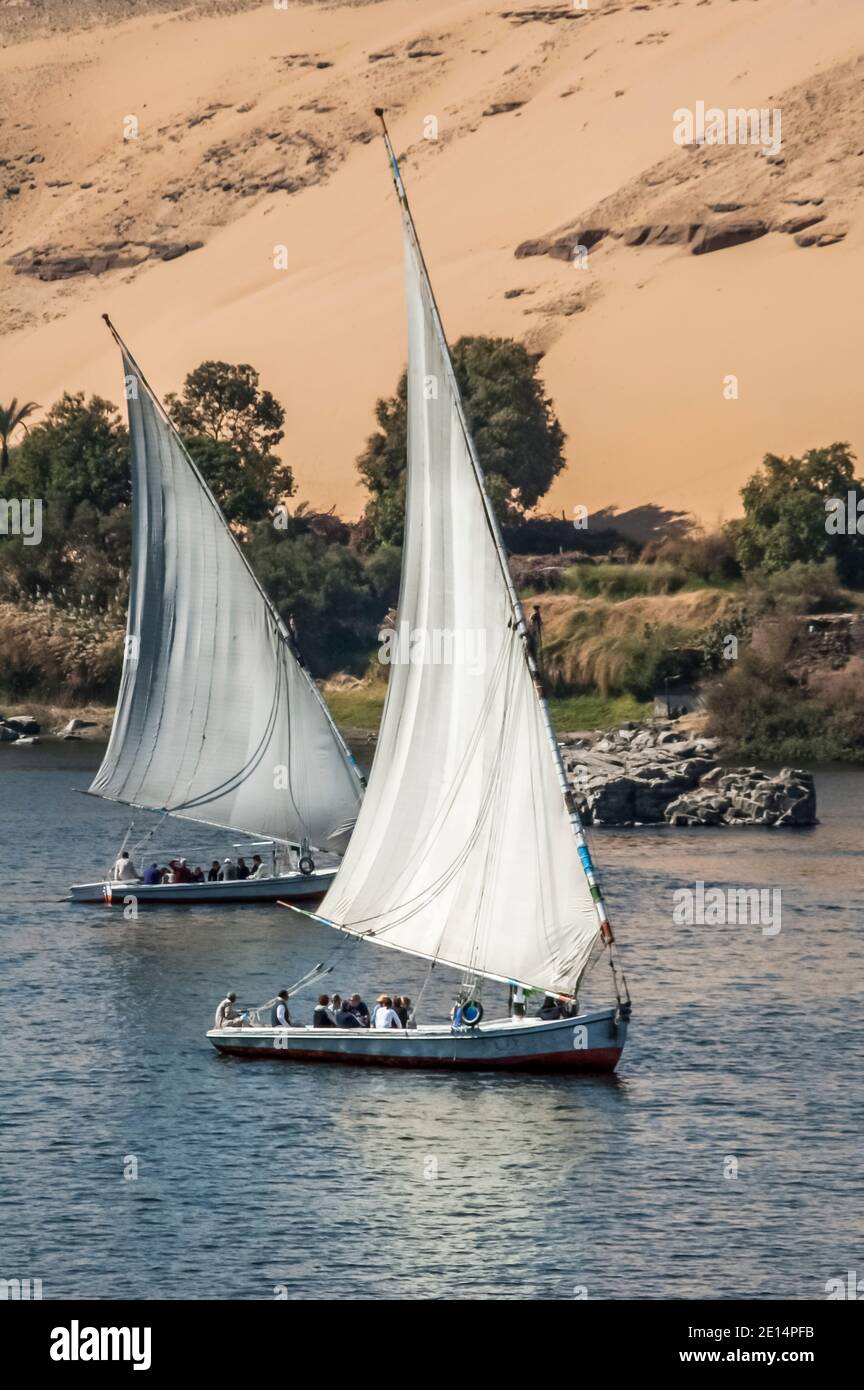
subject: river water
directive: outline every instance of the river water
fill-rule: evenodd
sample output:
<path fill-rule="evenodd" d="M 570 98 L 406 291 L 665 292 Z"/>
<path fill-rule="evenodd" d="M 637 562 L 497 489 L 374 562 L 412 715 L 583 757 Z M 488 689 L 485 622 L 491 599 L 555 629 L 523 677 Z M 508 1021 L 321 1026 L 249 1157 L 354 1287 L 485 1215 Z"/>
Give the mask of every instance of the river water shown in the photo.
<path fill-rule="evenodd" d="M 42 1278 L 44 1298 L 295 1298 L 516 1299 L 822 1298 L 827 1280 L 864 1267 L 861 1211 L 864 934 L 864 771 L 826 768 L 817 773 L 820 825 L 812 830 L 651 829 L 592 832 L 634 999 L 633 1025 L 619 1074 L 610 1079 L 398 1072 L 220 1059 L 204 1037 L 218 999 L 231 987 L 245 1003 L 260 1003 L 338 947 L 331 989 L 420 993 L 427 972 L 422 962 L 341 938 L 280 907 L 168 909 L 127 922 L 120 911 L 63 903 L 67 883 L 98 877 L 128 828 L 129 812 L 80 795 L 99 758 L 87 744 L 0 747 L 0 842 L 5 875 L 0 910 L 3 1108 L 0 1195 L 0 1278 Z M 673 892 L 700 883 L 781 890 L 782 926 L 674 924 Z M 231 850 L 231 837 L 181 825 L 156 844 L 204 861 Z M 447 1014 L 454 977 L 435 971 L 422 998 L 427 1018 Z M 590 994 L 605 999 L 604 965 Z M 141 815 L 135 838 L 155 820 Z M 301 995 L 294 1013 L 312 1009 Z"/>

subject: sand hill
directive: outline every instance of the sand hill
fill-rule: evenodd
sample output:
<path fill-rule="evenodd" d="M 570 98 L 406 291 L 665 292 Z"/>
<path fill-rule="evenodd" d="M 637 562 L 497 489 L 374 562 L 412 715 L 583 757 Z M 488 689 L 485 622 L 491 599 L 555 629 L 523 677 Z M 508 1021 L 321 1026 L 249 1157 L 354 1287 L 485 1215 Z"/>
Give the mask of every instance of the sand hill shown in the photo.
<path fill-rule="evenodd" d="M 405 354 L 399 218 L 371 107 L 386 106 L 449 334 L 494 333 L 516 336 L 543 355 L 543 375 L 568 435 L 569 468 L 549 497 L 555 507 L 656 504 L 694 510 L 709 523 L 735 512 L 738 488 L 766 449 L 785 452 L 847 438 L 864 454 L 864 322 L 857 305 L 864 267 L 861 197 L 864 184 L 864 13 L 860 0 L 599 0 L 528 5 L 522 0 L 290 0 L 285 8 L 236 0 L 65 0 L 0 0 L 0 396 L 50 403 L 64 388 L 94 390 L 120 400 L 119 363 L 98 314 L 109 311 L 159 391 L 168 392 L 205 356 L 252 362 L 288 409 L 286 442 L 302 497 L 355 514 L 363 503 L 353 468 L 378 396 L 392 391 Z M 782 114 L 781 148 L 674 142 L 676 109 L 762 107 Z"/>

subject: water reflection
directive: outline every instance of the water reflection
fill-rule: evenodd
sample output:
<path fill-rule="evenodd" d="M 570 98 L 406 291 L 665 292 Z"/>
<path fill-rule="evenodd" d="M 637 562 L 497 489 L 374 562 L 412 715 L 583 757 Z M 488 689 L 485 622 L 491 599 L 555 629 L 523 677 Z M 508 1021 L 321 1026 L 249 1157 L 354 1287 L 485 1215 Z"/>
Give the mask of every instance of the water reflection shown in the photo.
<path fill-rule="evenodd" d="M 44 1278 L 46 1296 L 266 1298 L 282 1283 L 297 1297 L 570 1298 L 584 1284 L 592 1297 L 821 1297 L 826 1279 L 855 1265 L 850 1233 L 860 1229 L 861 984 L 864 853 L 860 835 L 861 772 L 833 771 L 819 779 L 821 825 L 805 835 L 772 831 L 596 831 L 593 836 L 635 999 L 634 1024 L 618 1078 L 543 1077 L 376 1071 L 220 1059 L 203 1039 L 216 1003 L 227 988 L 256 1004 L 327 956 L 336 962 L 327 989 L 419 993 L 430 1018 L 450 1009 L 453 975 L 407 957 L 348 940 L 282 908 L 175 909 L 125 922 L 117 912 L 56 902 L 84 865 L 111 858 L 129 813 L 73 794 L 85 770 L 59 766 L 53 756 L 17 769 L 4 760 L 0 827 L 11 871 L 0 906 L 0 1005 L 3 1009 L 6 1095 L 0 1197 L 5 1266 Z M 748 926 L 674 927 L 671 918 L 673 890 L 695 882 L 781 887 L 784 924 L 775 938 Z M 191 825 L 183 834 L 194 853 L 209 854 L 214 833 Z M 138 1159 L 138 1181 L 123 1181 L 124 1158 Z M 311 991 L 294 1009 L 311 1011 Z M 731 1156 L 739 1176 L 723 1176 Z"/>

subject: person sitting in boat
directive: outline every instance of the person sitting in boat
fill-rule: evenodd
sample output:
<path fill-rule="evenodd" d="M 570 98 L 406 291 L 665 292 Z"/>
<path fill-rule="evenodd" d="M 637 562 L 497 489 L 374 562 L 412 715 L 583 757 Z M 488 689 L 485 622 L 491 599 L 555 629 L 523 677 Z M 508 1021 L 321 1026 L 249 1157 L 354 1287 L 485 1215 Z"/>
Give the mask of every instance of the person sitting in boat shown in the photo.
<path fill-rule="evenodd" d="M 201 883 L 205 882 L 205 875 L 203 869 L 199 866 L 198 865 L 192 873 L 193 882 Z"/>
<path fill-rule="evenodd" d="M 287 990 L 283 989 L 278 994 L 271 1012 L 271 1026 L 276 1027 L 288 1027 L 292 1026 L 288 1009 L 288 1002 L 289 996 Z"/>
<path fill-rule="evenodd" d="M 395 996 L 393 1000 L 393 1008 L 398 1016 L 402 1028 L 406 1028 L 408 1023 L 408 1010 L 406 1006 L 406 1001 L 400 996 Z"/>
<path fill-rule="evenodd" d="M 336 1026 L 340 1028 L 358 1028 L 363 1026 L 358 1016 L 350 1007 L 350 1001 L 345 1000 L 335 1011 L 335 1018 Z"/>
<path fill-rule="evenodd" d="M 372 1015 L 371 1024 L 372 1029 L 402 1028 L 402 1024 L 398 1014 L 393 1007 L 393 999 L 387 995 L 383 995 L 378 998 Z"/>
<path fill-rule="evenodd" d="M 240 880 L 245 880 L 249 878 L 250 874 L 249 866 L 247 865 L 243 856 L 239 856 L 237 861 L 236 870 L 236 877 Z"/>
<path fill-rule="evenodd" d="M 249 879 L 258 879 L 265 878 L 270 876 L 269 872 L 263 863 L 259 854 L 253 855 L 251 868 L 249 874 Z"/>
<path fill-rule="evenodd" d="M 123 850 L 118 856 L 113 869 L 113 881 L 136 882 L 140 881 L 140 876 L 134 864 L 131 860 L 128 851 Z"/>
<path fill-rule="evenodd" d="M 565 1016 L 564 1009 L 561 1001 L 549 995 L 545 995 L 537 1016 L 544 1021 L 550 1021 L 559 1019 Z"/>
<path fill-rule="evenodd" d="M 312 1026 L 315 1028 L 332 1027 L 336 1026 L 336 1019 L 330 1008 L 330 997 L 326 994 L 319 995 L 318 1002 L 313 1011 L 313 1015 Z"/>
<path fill-rule="evenodd" d="M 170 865 L 173 873 L 173 883 L 190 883 L 195 881 L 192 872 L 189 868 L 186 859 L 183 858 L 178 861 L 170 861 Z"/>
<path fill-rule="evenodd" d="M 241 1012 L 235 1008 L 236 992 L 230 991 L 220 1002 L 217 1008 L 213 1027 L 219 1029 L 241 1021 L 242 1016 Z"/>
<path fill-rule="evenodd" d="M 214 859 L 211 863 L 211 866 L 207 874 L 207 881 L 214 882 L 218 880 L 220 871 L 220 864 L 218 860 Z"/>
<path fill-rule="evenodd" d="M 329 1005 L 330 1011 L 335 1020 L 336 1015 L 343 1007 L 343 1001 L 341 995 L 335 992 L 330 998 Z"/>
<path fill-rule="evenodd" d="M 162 871 L 154 860 L 145 870 L 143 877 L 143 883 L 146 885 L 159 885 L 162 881 Z"/>
<path fill-rule="evenodd" d="M 412 1006 L 411 999 L 406 996 L 402 996 L 402 1004 L 405 1015 L 405 1020 L 403 1026 L 407 1029 L 416 1029 L 416 1023 Z M 400 1011 L 400 1019 L 403 1012 Z"/>
<path fill-rule="evenodd" d="M 370 1027 L 370 1013 L 369 1008 L 358 993 L 354 993 L 351 997 L 348 1006 L 358 1019 L 362 1027 Z"/>
<path fill-rule="evenodd" d="M 220 881 L 233 881 L 237 879 L 237 869 L 230 858 L 225 858 L 219 871 L 218 877 Z"/>

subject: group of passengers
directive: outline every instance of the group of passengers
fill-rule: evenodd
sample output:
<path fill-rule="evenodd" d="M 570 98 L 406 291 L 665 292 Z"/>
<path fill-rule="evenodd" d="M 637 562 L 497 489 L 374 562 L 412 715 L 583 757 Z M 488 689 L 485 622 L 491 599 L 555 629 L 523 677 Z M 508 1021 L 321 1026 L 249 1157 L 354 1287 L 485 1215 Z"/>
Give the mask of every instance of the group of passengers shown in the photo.
<path fill-rule="evenodd" d="M 186 858 L 174 859 L 161 866 L 154 860 L 141 874 L 126 851 L 122 851 L 113 867 L 113 880 L 117 882 L 142 883 L 146 885 L 195 883 L 269 878 L 271 873 L 258 854 L 253 854 L 251 865 L 240 855 L 236 862 L 227 857 L 221 862 L 215 858 L 206 872 L 199 866 L 191 869 Z"/>
<path fill-rule="evenodd" d="M 371 1011 L 357 993 L 345 999 L 337 993 L 331 996 L 321 994 L 313 1011 L 312 1026 L 323 1027 L 387 1029 L 391 1028 L 408 1029 L 416 1027 L 410 998 L 406 996 L 391 996 L 384 994 L 380 995 Z"/>
<path fill-rule="evenodd" d="M 371 1010 L 358 993 L 345 998 L 337 993 L 332 995 L 320 994 L 313 1010 L 311 1026 L 315 1028 L 333 1028 L 412 1029 L 416 1028 L 411 1001 L 407 996 L 380 995 Z M 218 1004 L 213 1027 L 218 1029 L 233 1025 L 242 1025 L 247 1015 L 236 1008 L 236 995 L 232 990 Z M 289 992 L 283 988 L 276 997 L 270 1010 L 270 1027 L 297 1027 L 290 1016 L 288 1006 Z"/>

